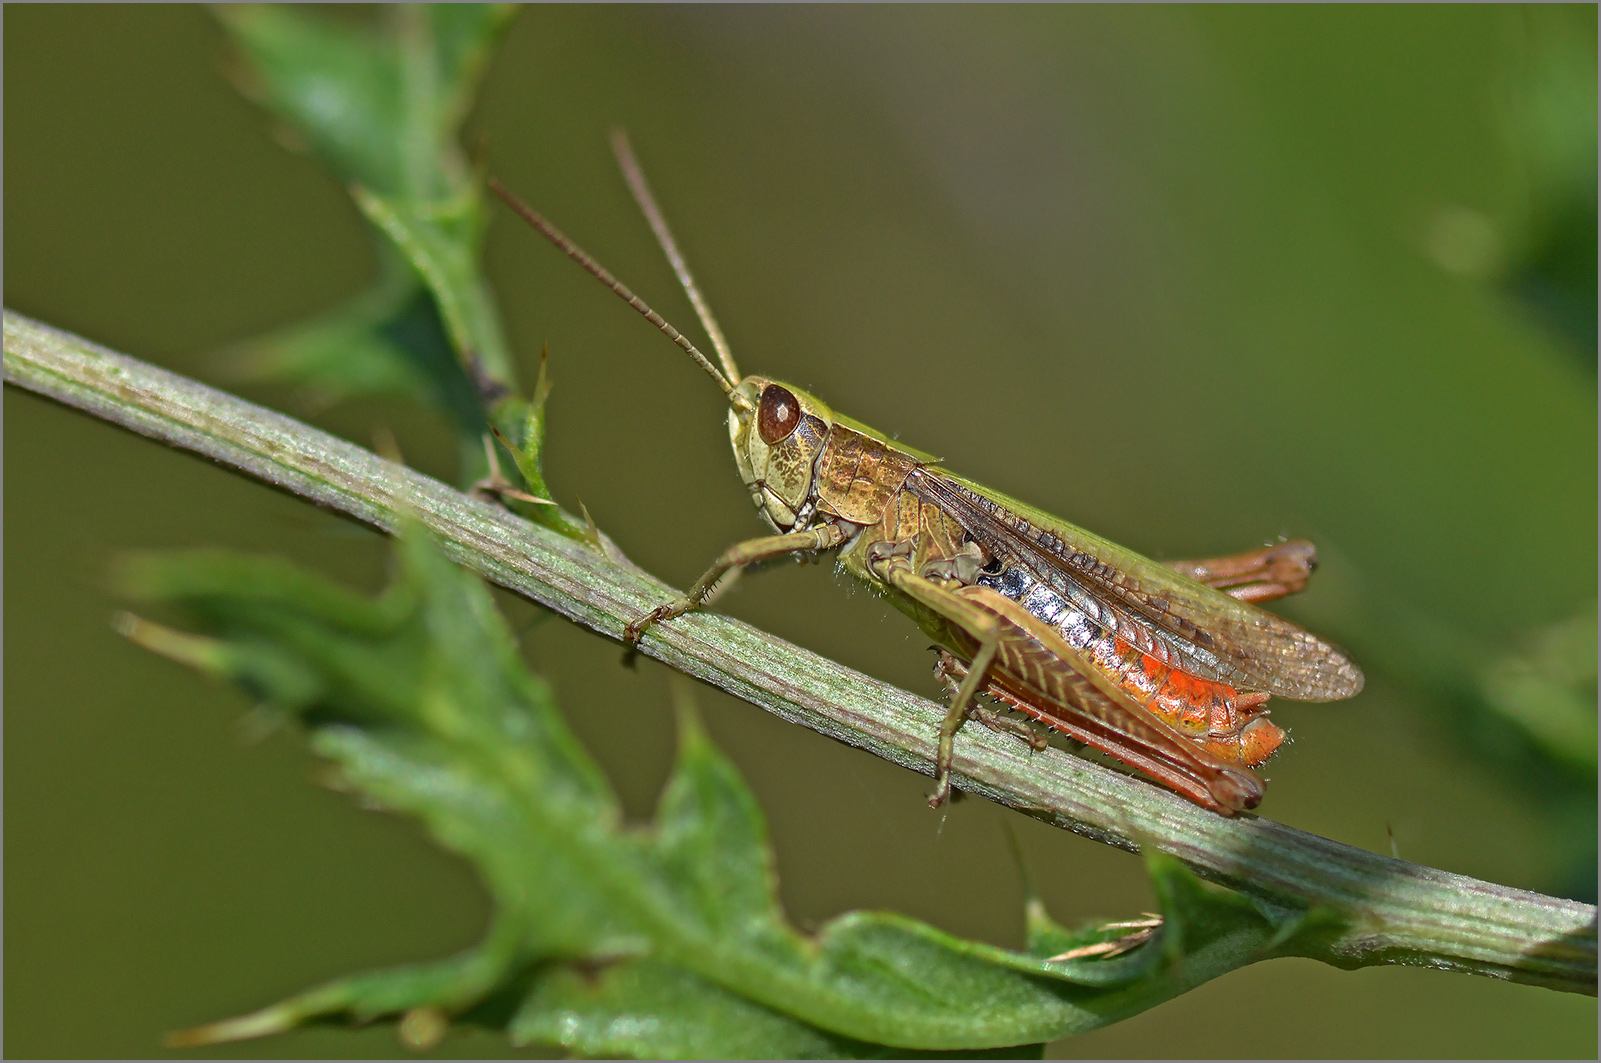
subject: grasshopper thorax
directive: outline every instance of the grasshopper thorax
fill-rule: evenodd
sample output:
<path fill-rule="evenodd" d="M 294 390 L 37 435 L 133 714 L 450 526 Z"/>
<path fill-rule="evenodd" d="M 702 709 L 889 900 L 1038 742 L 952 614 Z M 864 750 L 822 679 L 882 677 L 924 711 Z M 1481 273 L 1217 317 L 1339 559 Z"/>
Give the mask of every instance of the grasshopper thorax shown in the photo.
<path fill-rule="evenodd" d="M 787 532 L 804 527 L 815 510 L 815 462 L 828 439 L 835 418 L 828 406 L 805 391 L 754 375 L 745 377 L 730 396 L 729 428 L 736 464 L 760 514 L 779 531 Z"/>

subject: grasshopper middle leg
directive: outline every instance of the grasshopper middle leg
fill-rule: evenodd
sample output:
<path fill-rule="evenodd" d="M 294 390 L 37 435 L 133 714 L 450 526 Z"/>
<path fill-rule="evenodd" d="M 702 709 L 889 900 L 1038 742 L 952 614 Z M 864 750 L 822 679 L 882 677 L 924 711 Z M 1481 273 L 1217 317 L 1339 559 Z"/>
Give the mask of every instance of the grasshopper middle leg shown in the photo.
<path fill-rule="evenodd" d="M 871 563 L 884 581 L 967 632 L 977 644 L 967 674 L 953 696 L 940 728 L 935 767 L 935 788 L 928 798 L 929 807 L 938 808 L 948 799 L 951 787 L 950 778 L 954 756 L 954 738 L 968 714 L 977 692 L 983 688 L 1003 635 L 1001 621 L 991 612 L 962 599 L 940 584 L 915 573 L 907 557 L 891 544 L 879 544 L 889 549 L 882 551 L 882 558 Z"/>

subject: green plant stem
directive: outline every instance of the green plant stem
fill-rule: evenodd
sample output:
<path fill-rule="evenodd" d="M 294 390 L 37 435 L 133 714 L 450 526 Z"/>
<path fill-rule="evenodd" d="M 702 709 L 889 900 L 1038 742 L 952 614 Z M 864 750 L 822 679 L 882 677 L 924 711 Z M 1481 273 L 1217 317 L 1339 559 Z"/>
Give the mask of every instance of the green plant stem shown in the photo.
<path fill-rule="evenodd" d="M 1475 973 L 1594 995 L 1597 983 L 1596 907 L 1518 890 L 1380 856 L 1249 815 L 1226 820 L 1159 788 L 1054 749 L 1035 754 L 1015 740 L 972 726 L 957 737 L 956 786 L 1062 828 L 1135 852 L 1146 843 L 1183 861 L 1203 877 L 1284 907 L 1315 910 L 1329 916 L 1327 933 L 1300 936 L 1282 950 L 1346 967 L 1395 963 Z M 631 564 L 604 538 L 600 549 L 561 535 L 293 419 L 7 311 L 4 320 L 4 380 L 173 446 L 194 452 L 391 533 L 405 508 L 417 515 L 456 561 L 493 581 L 604 635 L 619 639 L 627 622 L 678 593 Z M 837 664 L 727 617 L 705 612 L 653 628 L 641 652 L 780 716 L 924 774 L 930 774 L 943 707 Z"/>

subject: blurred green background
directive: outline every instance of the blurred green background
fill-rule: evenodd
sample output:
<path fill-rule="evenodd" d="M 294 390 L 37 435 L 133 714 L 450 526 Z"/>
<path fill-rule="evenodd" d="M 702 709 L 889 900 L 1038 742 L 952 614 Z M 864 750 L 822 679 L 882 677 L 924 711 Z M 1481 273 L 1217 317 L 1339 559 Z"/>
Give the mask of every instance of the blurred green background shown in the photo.
<path fill-rule="evenodd" d="M 609 157 L 607 127 L 624 123 L 744 368 L 789 379 L 989 484 L 1160 558 L 1230 552 L 1282 535 L 1313 537 L 1325 559 L 1310 592 L 1283 610 L 1351 647 L 1371 678 L 1355 702 L 1279 709 L 1295 740 L 1272 764 L 1263 815 L 1365 848 L 1515 886 L 1594 897 L 1594 759 L 1575 768 L 1464 694 L 1450 669 L 1518 646 L 1540 625 L 1593 616 L 1596 591 L 1595 8 L 643 8 L 575 6 L 524 10 L 494 60 L 467 130 L 502 176 L 683 328 L 692 317 Z M 379 537 L 195 459 L 6 389 L 6 1053 L 15 1056 L 153 1056 L 163 1031 L 237 1013 L 340 972 L 449 952 L 477 938 L 487 906 L 470 872 L 402 823 L 307 784 L 314 766 L 292 734 L 249 745 L 236 728 L 243 700 L 112 635 L 104 566 L 119 549 L 217 544 L 283 554 L 373 590 L 383 579 Z M 5 13 L 5 305 L 131 354 L 218 383 L 216 349 L 323 309 L 366 286 L 373 260 L 358 212 L 318 163 L 274 144 L 270 122 L 227 84 L 222 34 L 200 7 L 11 7 Z M 1138 860 L 974 800 L 929 813 L 925 780 L 706 690 L 709 728 L 745 771 L 771 818 L 786 906 L 803 927 L 851 907 L 895 908 L 962 934 L 1013 945 L 1021 940 L 1020 889 L 1001 824 L 1013 822 L 1054 916 L 1066 923 L 1150 906 Z M 663 338 L 504 212 L 489 232 L 488 265 L 526 381 L 546 341 L 554 383 L 545 471 L 563 505 L 582 503 L 636 562 L 683 586 L 727 543 L 759 532 L 728 455 L 718 394 Z M 1051 1048 L 1065 1056 L 1594 1056 L 1596 1001 L 1445 973 L 1279 961 L 1238 972 L 1130 1021 Z M 621 669 L 618 648 L 501 594 L 538 667 L 636 815 L 650 809 L 674 748 L 662 668 Z M 924 639 L 898 615 L 821 567 L 784 568 L 743 583 L 721 608 L 845 663 L 934 696 Z M 246 393 L 365 443 L 385 424 L 415 466 L 453 480 L 455 453 L 447 428 L 411 407 L 370 401 L 319 411 L 278 390 Z M 391 1031 L 316 1030 L 227 1049 L 237 1055 L 393 1055 Z M 495 1038 L 456 1032 L 438 1055 L 504 1054 Z"/>

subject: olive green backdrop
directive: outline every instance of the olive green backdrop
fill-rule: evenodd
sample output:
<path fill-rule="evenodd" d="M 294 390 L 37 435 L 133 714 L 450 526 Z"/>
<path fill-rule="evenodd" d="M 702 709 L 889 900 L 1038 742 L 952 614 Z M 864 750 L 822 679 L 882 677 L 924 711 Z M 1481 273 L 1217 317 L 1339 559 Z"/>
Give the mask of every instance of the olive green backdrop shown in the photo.
<path fill-rule="evenodd" d="M 1282 534 L 1315 538 L 1326 560 L 1307 597 L 1284 611 L 1350 643 L 1346 602 L 1371 587 L 1487 640 L 1570 615 L 1596 595 L 1595 358 L 1481 280 L 1520 201 L 1496 90 L 1519 42 L 1517 19 L 1502 8 L 570 8 L 526 9 L 495 59 L 469 130 L 485 138 L 493 168 L 682 327 L 692 318 L 608 156 L 606 128 L 624 122 L 745 369 L 787 378 L 991 485 L 1158 557 L 1228 553 Z M 480 933 L 487 907 L 470 871 L 399 820 L 363 812 L 311 783 L 314 766 L 292 733 L 246 743 L 239 695 L 124 644 L 110 631 L 104 566 L 118 549 L 219 544 L 282 554 L 372 589 L 384 578 L 380 538 L 217 468 L 8 388 L 5 397 L 5 1046 L 9 1056 L 156 1056 L 163 1031 L 241 1012 L 340 972 L 457 950 Z M 120 350 L 216 382 L 215 348 L 326 307 L 363 287 L 372 263 L 357 211 L 314 161 L 276 145 L 267 120 L 227 85 L 221 35 L 200 7 L 7 7 L 5 14 L 5 304 Z M 896 908 L 956 932 L 1013 945 L 1021 940 L 1020 888 L 1002 826 L 1012 822 L 1056 918 L 1126 917 L 1152 904 L 1139 860 L 970 799 L 938 814 L 921 802 L 928 781 L 706 690 L 710 730 L 747 773 L 772 821 L 786 906 L 803 926 L 851 907 Z M 634 560 L 681 586 L 756 524 L 727 452 L 719 396 L 667 341 L 502 211 L 489 235 L 488 266 L 525 369 L 547 341 L 554 384 L 546 472 L 565 506 L 581 501 Z M 1342 971 L 1279 960 L 1239 972 L 1123 1024 L 1051 1048 L 1063 1056 L 1594 1056 L 1596 1001 L 1434 971 Z M 1444 721 L 1381 671 L 1355 702 L 1279 709 L 1295 740 L 1272 764 L 1263 815 L 1373 850 L 1525 888 L 1556 888 L 1562 836 L 1547 809 L 1467 755 Z M 673 749 L 663 669 L 619 667 L 619 648 L 501 595 L 538 667 L 636 815 L 649 810 Z M 821 567 L 787 567 L 743 583 L 724 609 L 845 663 L 932 696 L 931 657 L 911 624 Z M 384 423 L 417 467 L 453 478 L 448 434 L 408 408 L 375 404 L 317 412 L 260 389 L 246 393 L 364 442 Z M 241 1056 L 396 1054 L 391 1032 L 322 1030 L 226 1049 Z M 506 1053 L 489 1035 L 455 1033 L 438 1055 Z"/>

